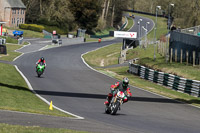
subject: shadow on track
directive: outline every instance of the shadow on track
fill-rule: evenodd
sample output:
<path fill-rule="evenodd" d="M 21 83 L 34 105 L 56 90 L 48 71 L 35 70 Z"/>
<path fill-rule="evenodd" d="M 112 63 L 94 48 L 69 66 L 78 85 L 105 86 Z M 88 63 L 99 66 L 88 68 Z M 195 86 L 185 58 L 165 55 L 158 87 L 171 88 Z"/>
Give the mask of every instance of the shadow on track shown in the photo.
<path fill-rule="evenodd" d="M 12 85 L 1 83 L 0 84 L 0 89 L 1 87 L 1 86 L 6 87 L 11 89 L 15 89 L 20 90 L 32 92 L 32 91 L 27 88 L 19 86 Z"/>
<path fill-rule="evenodd" d="M 62 92 L 48 91 L 34 90 L 37 94 L 42 95 L 47 95 L 58 96 L 71 97 L 86 98 L 101 99 L 106 99 L 107 95 L 97 94 L 80 93 L 66 92 Z M 170 99 L 162 98 L 158 98 L 142 97 L 138 97 L 132 96 L 134 97 L 130 97 L 129 100 L 130 101 L 146 102 L 151 102 L 166 103 L 172 103 L 183 104 L 181 103 Z"/>

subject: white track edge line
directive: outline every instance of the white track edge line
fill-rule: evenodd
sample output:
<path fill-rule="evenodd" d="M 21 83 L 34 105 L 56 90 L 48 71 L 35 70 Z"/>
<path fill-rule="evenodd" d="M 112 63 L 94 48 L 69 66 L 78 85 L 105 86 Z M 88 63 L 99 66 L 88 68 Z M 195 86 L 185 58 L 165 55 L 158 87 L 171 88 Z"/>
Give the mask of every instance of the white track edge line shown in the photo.
<path fill-rule="evenodd" d="M 38 97 L 42 100 L 49 105 L 50 105 L 50 102 L 46 100 L 46 99 L 37 94 L 33 89 L 30 83 L 26 77 L 24 75 L 18 68 L 16 65 L 14 65 L 16 69 L 24 79 L 28 86 L 31 91 Z M 54 105 L 53 104 L 53 108 L 54 108 L 62 112 L 66 113 L 75 117 L 77 118 L 75 119 L 83 119 L 85 118 L 71 113 L 59 108 Z"/>

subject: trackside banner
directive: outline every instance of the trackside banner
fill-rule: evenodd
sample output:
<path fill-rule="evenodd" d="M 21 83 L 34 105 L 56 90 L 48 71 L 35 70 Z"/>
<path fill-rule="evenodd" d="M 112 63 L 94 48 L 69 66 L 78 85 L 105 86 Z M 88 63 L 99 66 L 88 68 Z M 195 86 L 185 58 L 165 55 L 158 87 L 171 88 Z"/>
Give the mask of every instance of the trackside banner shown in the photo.
<path fill-rule="evenodd" d="M 130 32 L 118 31 L 114 31 L 114 37 L 128 38 L 137 38 L 137 32 Z"/>

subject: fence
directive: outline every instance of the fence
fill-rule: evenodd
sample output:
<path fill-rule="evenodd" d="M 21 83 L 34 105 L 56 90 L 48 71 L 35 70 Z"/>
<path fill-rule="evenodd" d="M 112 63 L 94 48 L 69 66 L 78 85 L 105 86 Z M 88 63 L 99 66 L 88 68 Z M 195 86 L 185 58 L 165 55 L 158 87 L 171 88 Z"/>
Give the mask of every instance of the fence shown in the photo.
<path fill-rule="evenodd" d="M 189 34 L 184 33 L 176 31 L 174 31 L 170 33 L 170 39 L 169 52 L 171 60 L 180 62 L 184 61 L 182 62 L 193 63 L 194 65 L 196 64 L 200 64 L 200 37 Z"/>
<path fill-rule="evenodd" d="M 140 76 L 142 78 L 158 84 L 166 86 L 174 90 L 182 93 L 186 93 L 193 96 L 198 97 L 200 97 L 200 81 L 187 79 L 174 75 L 165 73 L 163 72 L 156 71 L 152 69 L 150 69 L 146 67 L 135 64 L 130 63 L 129 66 L 129 73 Z"/>
<path fill-rule="evenodd" d="M 52 38 L 52 34 L 45 30 L 43 30 L 44 38 L 52 39 L 50 38 Z"/>

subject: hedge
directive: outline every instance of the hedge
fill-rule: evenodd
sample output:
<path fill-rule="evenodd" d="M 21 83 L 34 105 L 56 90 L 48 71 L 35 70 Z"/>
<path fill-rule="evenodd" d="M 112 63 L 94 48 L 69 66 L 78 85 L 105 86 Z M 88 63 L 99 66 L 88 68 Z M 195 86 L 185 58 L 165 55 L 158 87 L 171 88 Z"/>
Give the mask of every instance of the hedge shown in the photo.
<path fill-rule="evenodd" d="M 19 28 L 27 30 L 37 31 L 38 32 L 42 32 L 44 30 L 44 26 L 35 24 L 21 24 L 20 23 Z"/>

